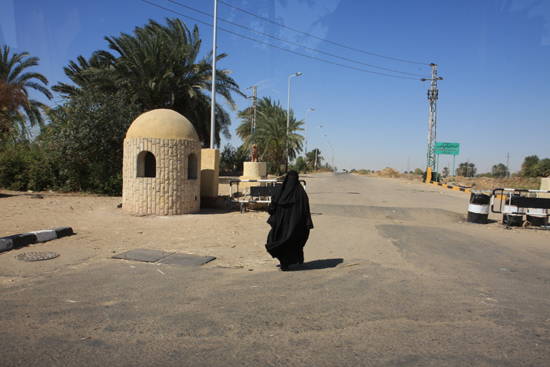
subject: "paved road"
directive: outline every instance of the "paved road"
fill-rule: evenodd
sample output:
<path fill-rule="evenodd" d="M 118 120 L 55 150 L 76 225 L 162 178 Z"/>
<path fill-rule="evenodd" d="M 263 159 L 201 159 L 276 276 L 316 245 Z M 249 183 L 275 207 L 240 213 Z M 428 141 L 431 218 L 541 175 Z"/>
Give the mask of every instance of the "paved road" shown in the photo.
<path fill-rule="evenodd" d="M 315 226 L 306 248 L 306 264 L 281 273 L 273 264 L 265 264 L 253 270 L 218 268 L 213 264 L 199 268 L 163 267 L 163 274 L 154 266 L 138 263 L 132 268 L 115 261 L 91 263 L 87 266 L 44 274 L 8 288 L 0 288 L 0 365 L 42 366 L 262 366 L 549 366 L 550 359 L 550 232 L 502 228 L 492 214 L 493 223 L 486 225 L 464 223 L 469 198 L 468 194 L 426 185 L 395 180 L 335 174 L 305 177 Z M 266 237 L 264 221 L 251 223 L 250 236 Z M 243 214 L 243 224 L 249 214 Z"/>

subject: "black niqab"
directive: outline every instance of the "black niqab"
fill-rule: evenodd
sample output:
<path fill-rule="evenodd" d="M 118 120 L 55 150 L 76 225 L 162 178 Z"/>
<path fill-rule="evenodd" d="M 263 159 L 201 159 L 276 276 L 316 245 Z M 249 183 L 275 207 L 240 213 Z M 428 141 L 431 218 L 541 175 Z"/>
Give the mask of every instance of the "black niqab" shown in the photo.
<path fill-rule="evenodd" d="M 309 236 L 309 231 L 314 227 L 311 218 L 308 196 L 299 181 L 299 177 L 297 171 L 290 171 L 285 178 L 280 188 L 273 197 L 268 209 L 270 216 L 267 222 L 272 227 L 268 235 L 266 247 L 267 251 L 274 257 L 278 258 L 282 267 L 298 263 L 303 263 L 304 259 L 303 248 Z"/>

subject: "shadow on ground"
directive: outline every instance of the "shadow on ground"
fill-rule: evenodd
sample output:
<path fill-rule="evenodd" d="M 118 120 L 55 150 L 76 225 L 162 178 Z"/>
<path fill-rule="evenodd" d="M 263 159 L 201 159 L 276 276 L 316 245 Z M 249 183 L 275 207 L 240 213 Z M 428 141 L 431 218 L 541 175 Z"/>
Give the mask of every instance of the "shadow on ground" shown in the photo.
<path fill-rule="evenodd" d="M 317 270 L 337 267 L 339 264 L 343 263 L 344 259 L 340 258 L 336 258 L 334 259 L 330 259 L 316 260 L 308 262 L 298 265 L 299 264 L 289 266 L 289 269 L 286 271 L 296 271 L 313 270 Z"/>

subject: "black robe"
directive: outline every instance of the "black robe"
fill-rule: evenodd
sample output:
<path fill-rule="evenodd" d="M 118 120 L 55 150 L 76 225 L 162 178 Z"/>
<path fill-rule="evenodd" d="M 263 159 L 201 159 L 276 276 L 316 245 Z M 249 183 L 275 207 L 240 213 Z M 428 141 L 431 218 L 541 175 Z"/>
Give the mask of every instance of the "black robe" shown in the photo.
<path fill-rule="evenodd" d="M 270 216 L 267 222 L 271 227 L 267 240 L 266 248 L 269 254 L 279 259 L 282 267 L 298 263 L 300 264 L 304 262 L 303 248 L 309 236 L 309 231 L 314 227 L 311 218 L 308 196 L 299 181 L 298 174 L 296 171 L 290 171 L 285 178 L 280 188 L 273 197 L 268 209 Z"/>

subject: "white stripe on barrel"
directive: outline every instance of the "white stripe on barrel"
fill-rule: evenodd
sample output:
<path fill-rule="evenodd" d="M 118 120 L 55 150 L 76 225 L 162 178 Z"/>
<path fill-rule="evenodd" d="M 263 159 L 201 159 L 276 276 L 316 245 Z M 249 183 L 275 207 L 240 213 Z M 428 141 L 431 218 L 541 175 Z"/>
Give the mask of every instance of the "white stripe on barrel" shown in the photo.
<path fill-rule="evenodd" d="M 479 214 L 489 214 L 489 205 L 469 204 L 468 211 L 469 212 Z"/>

